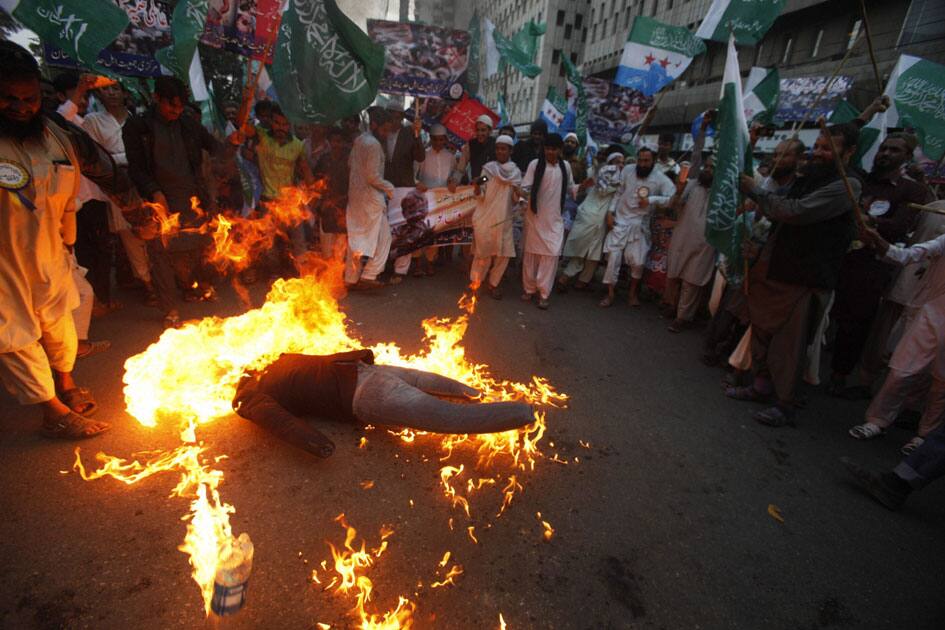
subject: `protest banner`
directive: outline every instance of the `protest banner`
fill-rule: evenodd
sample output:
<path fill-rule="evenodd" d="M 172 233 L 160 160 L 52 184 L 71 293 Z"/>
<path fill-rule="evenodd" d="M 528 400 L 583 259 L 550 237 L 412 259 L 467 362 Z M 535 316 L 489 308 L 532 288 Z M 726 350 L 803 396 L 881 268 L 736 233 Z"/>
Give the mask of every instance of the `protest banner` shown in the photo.
<path fill-rule="evenodd" d="M 264 60 L 267 64 L 272 62 L 271 40 L 274 29 L 278 29 L 281 19 L 282 2 L 278 0 L 253 0 L 249 2 L 241 2 L 237 0 L 209 0 L 205 28 L 201 39 L 202 43 L 217 48 L 222 48 L 234 53 L 257 60 Z"/>
<path fill-rule="evenodd" d="M 167 0 L 115 0 L 115 4 L 124 11 L 128 18 L 128 24 L 120 34 L 98 54 L 97 65 L 100 70 L 125 76 L 148 77 L 156 77 L 161 75 L 161 66 L 154 54 L 160 49 L 172 44 L 170 16 L 173 10 L 173 3 Z M 78 68 L 79 64 L 71 54 L 56 46 L 48 40 L 44 40 L 44 56 L 47 63 L 52 66 L 70 68 Z"/>
<path fill-rule="evenodd" d="M 393 196 L 388 205 L 388 218 L 392 234 L 391 257 L 399 257 L 425 247 L 471 244 L 472 240 L 472 230 L 470 218 L 478 203 L 472 186 L 460 186 L 452 193 L 446 188 L 434 188 L 423 192 L 411 187 L 395 188 Z"/>
<path fill-rule="evenodd" d="M 476 119 L 484 114 L 489 115 L 493 122 L 494 129 L 500 118 L 481 102 L 465 95 L 459 102 L 455 105 L 442 117 L 441 122 L 452 135 L 465 142 L 474 136 Z"/>
<path fill-rule="evenodd" d="M 838 106 L 852 88 L 853 80 L 851 76 L 838 75 L 818 102 L 817 100 L 830 79 L 826 76 L 806 77 L 799 77 L 780 80 L 780 92 L 775 117 L 779 121 L 796 121 L 803 120 L 806 116 L 808 120 L 814 120 L 820 116 L 829 118 L 834 109 Z"/>
<path fill-rule="evenodd" d="M 467 31 L 419 24 L 395 22 L 380 20 L 367 20 L 368 35 L 374 42 L 383 46 L 386 52 L 386 63 L 379 90 L 386 93 L 431 96 L 458 99 L 463 96 L 469 57 L 470 36 Z"/>
<path fill-rule="evenodd" d="M 647 97 L 640 91 L 616 85 L 604 79 L 589 77 L 583 81 L 588 107 L 588 128 L 591 135 L 598 141 L 610 142 L 621 142 L 624 135 L 628 137 L 639 125 L 653 102 L 653 97 Z"/>

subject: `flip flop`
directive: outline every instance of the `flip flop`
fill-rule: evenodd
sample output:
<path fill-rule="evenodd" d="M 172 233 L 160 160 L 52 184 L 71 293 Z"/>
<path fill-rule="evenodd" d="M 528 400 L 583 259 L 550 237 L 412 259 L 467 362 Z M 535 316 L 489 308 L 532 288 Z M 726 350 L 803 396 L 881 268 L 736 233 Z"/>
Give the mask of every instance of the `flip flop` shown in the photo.
<path fill-rule="evenodd" d="M 89 389 L 81 387 L 77 387 L 67 390 L 58 393 L 59 399 L 76 414 L 87 417 L 94 414 L 98 407 Z"/>
<path fill-rule="evenodd" d="M 77 352 L 76 359 L 83 359 L 107 350 L 111 347 L 110 341 L 106 340 L 102 340 L 100 341 L 95 341 L 87 342 L 88 344 L 86 350 L 79 352 Z"/>
<path fill-rule="evenodd" d="M 109 430 L 111 426 L 106 423 L 92 421 L 73 411 L 60 417 L 44 421 L 41 432 L 44 437 L 55 439 L 67 439 L 71 440 L 92 438 Z"/>
<path fill-rule="evenodd" d="M 605 308 L 609 307 L 613 305 L 614 301 L 613 299 L 609 297 L 605 297 L 598 303 L 598 307 Z"/>
<path fill-rule="evenodd" d="M 796 426 L 793 417 L 793 413 L 786 413 L 780 406 L 773 406 L 757 412 L 753 416 L 754 420 L 759 423 L 771 427 L 778 428 L 786 426 Z"/>
<path fill-rule="evenodd" d="M 756 402 L 766 402 L 771 400 L 773 395 L 760 392 L 751 385 L 746 386 L 730 386 L 725 388 L 725 395 L 730 398 L 741 401 Z"/>

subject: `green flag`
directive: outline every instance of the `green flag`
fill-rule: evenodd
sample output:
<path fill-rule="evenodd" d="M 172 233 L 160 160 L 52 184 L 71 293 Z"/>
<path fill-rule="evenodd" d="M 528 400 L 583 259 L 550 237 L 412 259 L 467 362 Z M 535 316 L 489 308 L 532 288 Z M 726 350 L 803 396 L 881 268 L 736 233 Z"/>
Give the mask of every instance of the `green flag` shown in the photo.
<path fill-rule="evenodd" d="M 270 74 L 282 108 L 292 123 L 331 123 L 361 111 L 374 101 L 385 62 L 385 49 L 374 42 L 341 12 L 334 0 L 289 0 L 288 9 L 283 15 Z"/>
<path fill-rule="evenodd" d="M 97 68 L 97 57 L 101 51 L 115 40 L 129 24 L 129 18 L 125 12 L 109 0 L 0 0 L 0 7 L 25 26 L 35 32 L 44 43 L 60 48 L 82 65 L 89 68 Z"/>
<path fill-rule="evenodd" d="M 785 0 L 714 0 L 695 34 L 700 38 L 724 43 L 728 40 L 730 31 L 734 32 L 738 45 L 755 45 L 761 40 L 781 13 Z"/>
<path fill-rule="evenodd" d="M 520 49 L 509 39 L 504 36 L 496 29 L 493 33 L 494 44 L 503 62 L 509 64 L 527 77 L 532 78 L 541 73 L 541 68 L 533 63 L 531 57 L 527 51 Z"/>
<path fill-rule="evenodd" d="M 747 121 L 758 122 L 768 125 L 773 123 L 780 92 L 779 85 L 780 81 L 778 70 L 774 68 L 752 67 L 744 87 L 744 99 L 743 104 Z"/>
<path fill-rule="evenodd" d="M 210 98 L 207 88 L 198 51 L 197 43 L 204 30 L 209 4 L 209 0 L 180 0 L 173 12 L 171 26 L 173 45 L 158 50 L 155 55 L 159 62 L 190 87 L 195 101 L 202 102 Z"/>
<path fill-rule="evenodd" d="M 752 160 L 748 127 L 744 114 L 740 75 L 734 35 L 729 38 L 728 53 L 723 78 L 722 97 L 719 108 L 717 151 L 715 170 L 706 213 L 706 240 L 728 260 L 729 281 L 737 285 L 743 275 L 741 247 L 746 228 L 744 215 L 737 214 L 741 201 L 739 182 L 741 173 L 749 170 Z"/>
<path fill-rule="evenodd" d="M 538 24 L 530 20 L 512 37 L 512 43 L 520 50 L 526 54 L 531 62 L 534 62 L 537 51 L 537 44 L 538 38 L 546 32 L 547 28 L 546 23 Z"/>
<path fill-rule="evenodd" d="M 582 76 L 567 56 L 563 54 L 562 59 L 566 74 L 566 85 L 569 115 L 572 111 L 575 117 L 574 122 L 574 130 L 579 139 L 581 146 L 585 146 L 588 135 L 588 104 Z"/>
<path fill-rule="evenodd" d="M 831 114 L 828 120 L 828 123 L 833 124 L 838 124 L 850 122 L 854 120 L 862 113 L 846 99 L 842 99 L 837 105 Z"/>
<path fill-rule="evenodd" d="M 863 168 L 869 170 L 881 142 L 885 139 L 888 128 L 914 128 L 923 153 L 932 160 L 939 160 L 945 153 L 945 76 L 945 67 L 927 60 L 909 55 L 901 55 L 891 74 L 884 93 L 891 101 L 891 106 L 887 111 L 876 115 L 861 131 L 858 155 Z"/>
<path fill-rule="evenodd" d="M 480 80 L 480 67 L 481 45 L 481 22 L 477 11 L 474 11 L 473 16 L 471 17 L 468 29 L 470 40 L 468 55 L 468 64 L 466 74 L 466 91 L 470 94 L 474 95 L 478 93 Z"/>

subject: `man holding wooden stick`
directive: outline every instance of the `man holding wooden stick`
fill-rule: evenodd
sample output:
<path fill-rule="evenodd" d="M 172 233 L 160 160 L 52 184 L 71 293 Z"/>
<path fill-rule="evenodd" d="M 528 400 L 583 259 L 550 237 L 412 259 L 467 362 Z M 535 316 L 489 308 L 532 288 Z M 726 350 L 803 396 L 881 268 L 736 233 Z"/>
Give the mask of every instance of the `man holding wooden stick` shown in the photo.
<path fill-rule="evenodd" d="M 777 404 L 755 414 L 756 422 L 776 427 L 792 424 L 795 411 L 795 390 L 802 369 L 813 305 L 836 286 L 843 257 L 856 234 L 857 199 L 861 188 L 859 179 L 846 177 L 844 168 L 856 151 L 857 131 L 854 125 L 842 124 L 825 128 L 814 146 L 811 159 L 804 173 L 784 196 L 762 190 L 750 176 L 742 175 L 740 186 L 743 193 L 757 204 L 758 211 L 773 222 L 771 235 L 749 277 L 750 285 L 748 304 L 752 329 L 751 352 L 755 377 L 753 385 L 741 398 L 760 402 L 774 398 Z"/>

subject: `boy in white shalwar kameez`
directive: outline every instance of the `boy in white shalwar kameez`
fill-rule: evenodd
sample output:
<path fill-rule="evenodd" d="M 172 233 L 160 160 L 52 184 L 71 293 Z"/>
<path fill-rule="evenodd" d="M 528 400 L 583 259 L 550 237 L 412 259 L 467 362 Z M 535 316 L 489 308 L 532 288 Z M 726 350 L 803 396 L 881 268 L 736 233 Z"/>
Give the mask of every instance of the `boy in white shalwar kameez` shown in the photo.
<path fill-rule="evenodd" d="M 608 288 L 608 296 L 601 301 L 600 306 L 605 307 L 613 304 L 615 289 L 622 261 L 631 267 L 631 279 L 628 303 L 632 306 L 639 305 L 638 289 L 650 247 L 650 219 L 656 206 L 665 205 L 676 192 L 675 187 L 670 179 L 654 168 L 654 153 L 651 149 L 644 147 L 638 150 L 635 168 L 623 168 L 620 187 L 615 196 L 608 221 L 612 227 L 605 240 L 603 250 L 607 257 L 607 264 L 603 282 Z"/>
<path fill-rule="evenodd" d="M 483 166 L 482 173 L 488 178 L 482 198 L 472 217 L 474 234 L 473 251 L 474 257 L 470 271 L 470 286 L 475 290 L 486 280 L 490 296 L 501 300 L 502 294 L 499 286 L 509 261 L 515 254 L 511 219 L 514 206 L 521 193 L 522 175 L 516 164 L 510 160 L 514 142 L 511 137 L 504 135 L 497 137 L 495 145 L 496 160 L 488 162 Z M 481 187 L 476 184 L 478 195 Z"/>
<path fill-rule="evenodd" d="M 548 301 L 554 282 L 560 253 L 563 245 L 564 230 L 562 211 L 566 193 L 576 197 L 581 187 L 587 187 L 587 181 L 578 186 L 574 184 L 569 163 L 559 158 L 563 142 L 559 134 L 549 134 L 545 140 L 543 157 L 532 161 L 529 165 L 522 186 L 524 192 L 530 196 L 529 206 L 525 213 L 525 239 L 522 271 L 524 292 L 521 297 L 523 301 L 530 301 L 537 292 L 539 296 L 538 307 L 544 310 L 550 305 Z"/>

